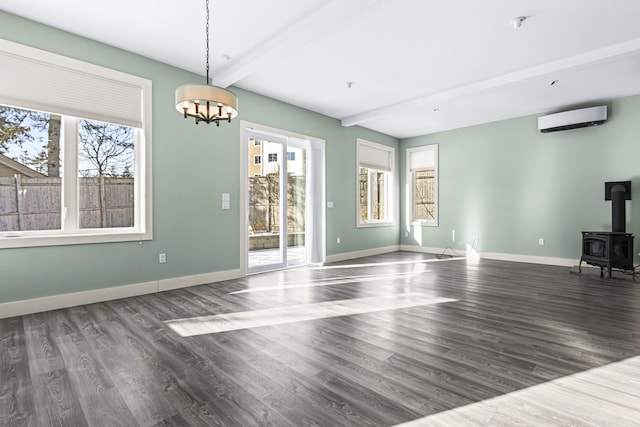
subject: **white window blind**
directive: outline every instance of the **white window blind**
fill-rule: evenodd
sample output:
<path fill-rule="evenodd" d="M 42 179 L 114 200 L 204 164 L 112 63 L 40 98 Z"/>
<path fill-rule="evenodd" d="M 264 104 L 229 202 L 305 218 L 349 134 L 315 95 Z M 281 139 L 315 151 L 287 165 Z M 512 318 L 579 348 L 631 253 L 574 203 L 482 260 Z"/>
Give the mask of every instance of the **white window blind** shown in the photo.
<path fill-rule="evenodd" d="M 436 149 L 437 145 L 430 145 L 432 146 L 420 147 L 414 151 L 410 149 L 409 152 L 409 166 L 411 171 L 429 169 L 434 169 L 436 165 Z"/>
<path fill-rule="evenodd" d="M 358 139 L 357 142 L 357 150 L 359 166 L 377 170 L 390 172 L 393 168 L 393 148 L 388 146 Z"/>
<path fill-rule="evenodd" d="M 0 39 L 0 100 L 1 104 L 129 126 L 139 128 L 143 127 L 143 90 L 151 90 L 151 81 L 142 78 L 18 44 Z"/>

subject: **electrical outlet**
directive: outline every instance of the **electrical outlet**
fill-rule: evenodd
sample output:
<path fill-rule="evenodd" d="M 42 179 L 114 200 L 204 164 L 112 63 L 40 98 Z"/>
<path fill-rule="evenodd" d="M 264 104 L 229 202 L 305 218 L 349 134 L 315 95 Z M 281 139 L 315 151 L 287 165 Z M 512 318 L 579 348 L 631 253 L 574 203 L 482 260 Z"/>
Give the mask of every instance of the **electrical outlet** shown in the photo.
<path fill-rule="evenodd" d="M 341 243 L 341 238 L 339 237 L 338 236 L 336 240 L 338 245 L 339 244 Z"/>
<path fill-rule="evenodd" d="M 544 246 L 544 240 L 543 238 L 539 238 L 538 240 L 538 244 L 542 246 L 543 244 Z"/>
<path fill-rule="evenodd" d="M 160 253 L 159 256 L 159 263 L 162 264 L 167 262 L 166 253 Z"/>

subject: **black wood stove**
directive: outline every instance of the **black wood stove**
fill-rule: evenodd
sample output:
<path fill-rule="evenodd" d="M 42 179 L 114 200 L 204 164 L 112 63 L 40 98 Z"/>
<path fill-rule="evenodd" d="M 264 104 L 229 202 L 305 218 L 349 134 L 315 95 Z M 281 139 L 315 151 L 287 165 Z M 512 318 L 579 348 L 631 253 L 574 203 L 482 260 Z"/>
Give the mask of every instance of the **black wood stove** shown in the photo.
<path fill-rule="evenodd" d="M 605 183 L 605 200 L 612 200 L 612 232 L 582 231 L 582 254 L 579 266 L 581 272 L 581 265 L 583 261 L 590 265 L 599 266 L 601 270 L 601 277 L 604 277 L 604 272 L 606 268 L 608 277 L 611 278 L 611 272 L 613 268 L 631 272 L 635 281 L 635 270 L 633 264 L 634 244 L 634 235 L 625 232 L 626 225 L 625 212 L 625 200 L 631 200 L 631 181 Z"/>

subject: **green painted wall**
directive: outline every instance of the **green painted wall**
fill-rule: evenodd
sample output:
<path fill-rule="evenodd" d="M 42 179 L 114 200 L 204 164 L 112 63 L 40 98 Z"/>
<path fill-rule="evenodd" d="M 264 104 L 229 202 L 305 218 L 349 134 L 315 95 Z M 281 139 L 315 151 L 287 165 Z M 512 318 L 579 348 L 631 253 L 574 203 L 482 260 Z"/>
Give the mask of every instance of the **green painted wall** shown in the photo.
<path fill-rule="evenodd" d="M 479 237 L 478 251 L 576 259 L 581 256 L 581 230 L 611 231 L 610 202 L 604 202 L 604 181 L 632 180 L 633 201 L 627 202 L 627 232 L 640 236 L 640 96 L 622 98 L 609 103 L 609 119 L 603 126 L 545 134 L 537 130 L 537 115 L 508 120 L 408 139 L 401 141 L 401 169 L 404 170 L 406 147 L 439 143 L 439 227 L 411 229 L 408 237 L 403 236 L 406 225 L 404 209 L 406 194 L 402 192 L 401 205 L 403 214 L 401 244 L 417 245 L 442 248 L 450 246 L 463 252 L 475 235 Z M 545 238 L 545 246 L 538 246 L 538 238 Z M 452 240 L 452 230 L 456 231 L 456 244 Z M 636 238 L 636 253 L 640 246 Z M 404 174 L 401 178 L 404 187 Z"/>
<path fill-rule="evenodd" d="M 633 201 L 627 203 L 628 231 L 640 236 L 640 145 L 637 140 L 639 133 L 640 96 L 626 98 L 610 102 L 609 121 L 601 127 L 546 134 L 537 132 L 536 115 L 398 141 L 391 137 L 358 127 L 344 128 L 336 120 L 240 89 L 233 89 L 239 95 L 240 115 L 232 124 L 217 128 L 182 119 L 173 108 L 174 89 L 180 84 L 200 81 L 200 76 L 115 48 L 0 12 L 0 37 L 103 66 L 141 76 L 153 80 L 153 191 L 154 241 L 0 250 L 0 302 L 5 302 L 240 268 L 239 157 L 240 119 L 326 140 L 326 198 L 336 206 L 327 210 L 327 255 L 402 244 L 444 248 L 449 245 L 461 251 L 479 235 L 479 251 L 577 259 L 580 254 L 580 230 L 610 230 L 610 204 L 603 200 L 603 182 L 609 180 L 633 180 Z M 355 163 L 356 137 L 401 148 L 396 154 L 396 168 L 404 172 L 405 148 L 438 142 L 440 173 L 440 226 L 413 230 L 405 237 L 405 175 L 401 172 L 395 186 L 400 195 L 399 221 L 392 227 L 356 228 L 356 176 Z M 231 192 L 232 210 L 220 210 L 220 193 Z M 157 262 L 159 252 L 167 252 L 168 263 L 160 266 Z M 456 230 L 456 243 L 452 242 L 450 230 Z M 539 237 L 545 238 L 545 246 L 538 246 Z"/>
<path fill-rule="evenodd" d="M 240 267 L 239 157 L 240 119 L 326 140 L 326 182 L 327 200 L 333 200 L 336 208 L 327 210 L 327 255 L 399 244 L 399 226 L 363 229 L 356 229 L 355 191 L 356 187 L 355 156 L 356 138 L 360 137 L 399 148 L 398 139 L 357 127 L 343 129 L 339 121 L 240 89 L 233 89 L 239 97 L 240 113 L 238 119 L 218 128 L 183 119 L 174 109 L 174 90 L 181 84 L 201 81 L 202 77 L 140 56 L 26 20 L 0 11 L 0 37 L 63 55 L 147 78 L 153 80 L 153 199 L 154 237 L 153 241 L 14 249 L 0 249 L 0 302 L 6 302 L 198 274 L 236 269 Z M 221 192 L 231 193 L 231 210 L 220 210 Z M 159 252 L 167 252 L 168 264 L 158 265 Z M 341 246 L 335 243 L 338 236 L 343 240 Z"/>

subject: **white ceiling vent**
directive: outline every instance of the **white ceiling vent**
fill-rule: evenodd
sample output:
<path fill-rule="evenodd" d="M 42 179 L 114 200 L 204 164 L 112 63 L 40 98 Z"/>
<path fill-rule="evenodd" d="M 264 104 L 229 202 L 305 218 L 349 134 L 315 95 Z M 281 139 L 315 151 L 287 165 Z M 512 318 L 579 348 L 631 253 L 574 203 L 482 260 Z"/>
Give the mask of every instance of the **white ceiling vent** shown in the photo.
<path fill-rule="evenodd" d="M 543 116 L 538 118 L 538 129 L 544 133 L 573 129 L 585 127 L 596 126 L 604 123 L 607 119 L 607 106 L 592 107 L 574 110 Z"/>

